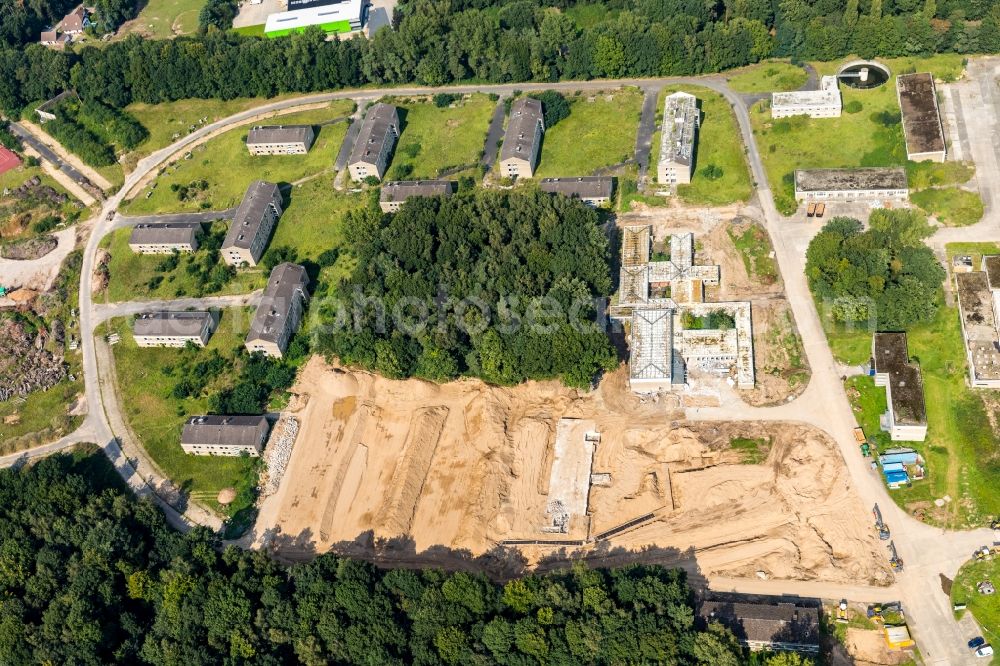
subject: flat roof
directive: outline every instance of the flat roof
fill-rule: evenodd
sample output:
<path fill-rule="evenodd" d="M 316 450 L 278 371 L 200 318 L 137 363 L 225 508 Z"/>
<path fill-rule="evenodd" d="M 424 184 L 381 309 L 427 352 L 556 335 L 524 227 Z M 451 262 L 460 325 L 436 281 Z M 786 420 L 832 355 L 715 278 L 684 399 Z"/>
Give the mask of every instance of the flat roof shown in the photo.
<path fill-rule="evenodd" d="M 1000 255 L 987 255 L 982 258 L 982 264 L 987 276 L 990 289 L 1000 289 Z M 971 264 L 971 257 L 969 263 Z"/>
<path fill-rule="evenodd" d="M 716 621 L 728 628 L 742 641 L 785 643 L 807 645 L 818 645 L 820 641 L 819 622 L 819 612 L 818 608 L 787 604 L 760 604 L 740 602 L 712 601 L 703 601 L 698 610 L 698 614 L 705 622 Z"/>
<path fill-rule="evenodd" d="M 235 214 L 221 248 L 235 247 L 248 249 L 257 235 L 263 222 L 267 208 L 276 198 L 280 200 L 280 192 L 276 184 L 258 180 L 250 184 Z"/>
<path fill-rule="evenodd" d="M 158 311 L 160 312 L 143 313 L 136 316 L 133 327 L 133 336 L 174 337 L 195 337 L 200 335 L 206 323 L 214 320 L 215 315 L 207 311 Z"/>
<path fill-rule="evenodd" d="M 377 103 L 368 109 L 363 120 L 358 136 L 351 153 L 349 163 L 365 162 L 373 165 L 382 151 L 388 134 L 391 127 L 395 127 L 398 133 L 398 116 L 395 106 L 383 103 Z"/>
<path fill-rule="evenodd" d="M 169 222 L 165 223 L 141 223 L 134 226 L 129 241 L 129 245 L 162 244 L 193 244 L 202 229 L 201 223 L 195 222 Z"/>
<path fill-rule="evenodd" d="M 897 76 L 897 91 L 908 155 L 945 151 L 945 142 L 937 101 L 934 81 L 931 73 L 917 73 Z"/>
<path fill-rule="evenodd" d="M 819 106 L 832 106 L 841 107 L 841 99 L 836 76 L 823 76 L 819 90 L 809 90 L 772 93 L 772 107 L 797 108 L 807 109 Z"/>
<path fill-rule="evenodd" d="M 277 342 L 296 299 L 305 297 L 304 293 L 308 285 L 308 276 L 303 266 L 286 262 L 278 265 L 272 270 L 261 301 L 255 312 L 246 340 L 259 340 Z"/>
<path fill-rule="evenodd" d="M 540 135 L 543 124 L 543 110 L 541 100 L 529 97 L 522 97 L 513 102 L 510 112 L 510 118 L 500 156 L 501 161 L 513 158 L 525 159 L 530 161 L 535 143 Z"/>
<path fill-rule="evenodd" d="M 583 199 L 588 198 L 610 198 L 614 184 L 614 178 L 607 176 L 590 176 L 588 177 L 562 178 L 546 178 L 541 180 L 540 189 L 544 192 L 561 194 L 567 196 L 576 196 Z"/>
<path fill-rule="evenodd" d="M 696 131 L 700 118 L 700 112 L 697 105 L 697 98 L 693 95 L 683 92 L 676 92 L 666 97 L 663 118 L 659 163 L 676 163 L 688 166 L 692 165 Z"/>
<path fill-rule="evenodd" d="M 304 143 L 309 140 L 313 132 L 312 127 L 308 125 L 293 125 L 285 126 L 280 125 L 276 126 L 257 126 L 251 129 L 248 135 L 246 143 L 251 144 L 294 143 Z"/>
<path fill-rule="evenodd" d="M 382 187 L 380 195 L 380 202 L 401 202 L 412 196 L 446 196 L 452 194 L 454 190 L 454 185 L 452 181 L 444 180 L 417 180 L 413 181 L 388 181 Z"/>
<path fill-rule="evenodd" d="M 189 417 L 182 428 L 181 444 L 229 446 L 239 447 L 256 446 L 259 442 L 259 433 L 261 428 L 267 429 L 267 422 L 265 416 L 255 415 L 204 415 Z"/>
<path fill-rule="evenodd" d="M 906 333 L 900 332 L 875 332 L 873 340 L 873 354 L 876 372 L 888 374 L 893 413 L 896 422 L 903 425 L 926 425 L 926 413 L 920 368 L 909 361 Z"/>
<path fill-rule="evenodd" d="M 859 168 L 795 170 L 795 190 L 803 192 L 843 191 L 885 190 L 908 189 L 905 169 L 898 167 L 883 168 L 879 167 L 861 167 Z"/>
<path fill-rule="evenodd" d="M 982 270 L 965 273 L 956 273 L 958 297 L 965 341 L 973 367 L 972 372 L 977 379 L 990 380 L 1000 379 L 1000 343 L 998 339 L 994 309 L 995 294 L 990 288 L 988 274 Z"/>
<path fill-rule="evenodd" d="M 289 11 L 270 14 L 265 22 L 265 33 L 298 29 L 310 26 L 349 21 L 353 27 L 360 28 L 366 0 L 346 0 L 337 4 L 313 5 L 305 8 L 293 9 L 290 4 Z"/>

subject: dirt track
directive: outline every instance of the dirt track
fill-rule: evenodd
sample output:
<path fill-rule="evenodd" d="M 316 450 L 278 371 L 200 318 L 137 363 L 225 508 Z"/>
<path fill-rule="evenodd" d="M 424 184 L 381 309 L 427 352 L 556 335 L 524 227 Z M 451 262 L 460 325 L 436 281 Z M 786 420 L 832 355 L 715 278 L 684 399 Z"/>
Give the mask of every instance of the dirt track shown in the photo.
<path fill-rule="evenodd" d="M 506 390 L 469 379 L 440 386 L 415 380 L 393 381 L 365 373 L 341 371 L 314 358 L 302 372 L 290 410 L 303 422 L 289 466 L 276 494 L 264 500 L 256 531 L 257 545 L 269 544 L 291 560 L 330 550 L 372 556 L 387 555 L 446 566 L 451 556 L 481 557 L 506 540 L 590 540 L 575 555 L 626 558 L 648 548 L 651 561 L 694 560 L 704 575 L 749 576 L 886 584 L 889 580 L 865 511 L 853 497 L 842 459 L 830 440 L 814 429 L 792 424 L 726 424 L 671 421 L 681 416 L 665 403 L 642 403 L 626 391 L 622 370 L 607 377 L 598 391 L 583 395 L 552 382 L 530 383 Z M 588 515 L 571 518 L 567 534 L 544 534 L 556 427 L 561 418 L 591 419 L 601 435 L 591 471 L 611 475 L 606 485 L 590 485 Z M 733 437 L 763 438 L 771 443 L 760 464 L 742 464 L 741 453 L 729 447 Z M 525 546 L 519 552 L 529 566 L 567 556 L 550 546 Z M 607 539 L 593 541 L 596 535 L 648 513 L 649 520 Z"/>

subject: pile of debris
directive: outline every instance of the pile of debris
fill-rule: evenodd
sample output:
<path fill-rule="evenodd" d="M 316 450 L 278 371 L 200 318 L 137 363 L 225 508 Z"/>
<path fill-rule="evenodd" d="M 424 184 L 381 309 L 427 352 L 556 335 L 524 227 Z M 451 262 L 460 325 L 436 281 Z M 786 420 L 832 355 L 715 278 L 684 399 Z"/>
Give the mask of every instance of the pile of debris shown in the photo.
<path fill-rule="evenodd" d="M 41 390 L 47 390 L 61 381 L 67 376 L 67 368 L 61 355 L 55 355 L 44 348 L 48 333 L 43 329 L 33 330 L 33 326 L 25 321 L 11 317 L 0 318 L 0 401 L 6 401 L 17 396 L 24 397 L 33 392 Z"/>
<path fill-rule="evenodd" d="M 53 188 L 42 184 L 39 176 L 35 176 L 25 181 L 22 185 L 4 193 L 19 199 L 24 199 L 29 198 L 46 200 L 55 207 L 61 206 L 66 203 L 68 199 L 66 195 L 58 192 Z"/>
<path fill-rule="evenodd" d="M 299 428 L 298 420 L 293 416 L 283 416 L 274 427 L 273 431 L 264 456 L 266 465 L 266 479 L 263 485 L 262 495 L 267 496 L 276 492 L 289 462 L 292 450 Z"/>
<path fill-rule="evenodd" d="M 0 248 L 0 257 L 15 260 L 32 260 L 39 259 L 55 249 L 58 245 L 58 241 L 53 235 L 46 235 L 38 237 L 26 239 L 10 243 Z"/>

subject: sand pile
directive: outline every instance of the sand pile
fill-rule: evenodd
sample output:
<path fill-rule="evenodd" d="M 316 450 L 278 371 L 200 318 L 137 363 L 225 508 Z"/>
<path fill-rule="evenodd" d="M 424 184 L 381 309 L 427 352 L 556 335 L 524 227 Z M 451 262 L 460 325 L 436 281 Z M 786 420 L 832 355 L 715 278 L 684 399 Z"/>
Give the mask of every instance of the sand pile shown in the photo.
<path fill-rule="evenodd" d="M 704 575 L 753 576 L 762 570 L 770 577 L 877 583 L 888 581 L 887 567 L 864 510 L 853 496 L 840 453 L 825 435 L 804 425 L 673 421 L 665 405 L 636 402 L 622 394 L 621 370 L 605 380 L 599 390 L 586 396 L 551 382 L 531 383 L 505 390 L 468 379 L 440 386 L 415 380 L 393 381 L 365 373 L 342 371 L 314 357 L 300 376 L 292 411 L 302 425 L 278 492 L 264 500 L 256 529 L 257 539 L 291 558 L 331 549 L 376 557 L 391 551 L 395 560 L 447 565 L 459 550 L 478 557 L 506 541 L 559 539 L 582 544 L 562 554 L 681 563 L 695 561 Z M 600 483 L 589 487 L 589 515 L 573 518 L 565 534 L 545 533 L 557 424 L 562 418 L 588 418 L 600 434 L 591 469 Z M 745 454 L 729 446 L 733 437 L 758 438 L 767 443 L 756 464 L 742 464 Z M 521 552 L 530 563 L 542 562 L 556 551 L 550 546 L 525 546 Z"/>

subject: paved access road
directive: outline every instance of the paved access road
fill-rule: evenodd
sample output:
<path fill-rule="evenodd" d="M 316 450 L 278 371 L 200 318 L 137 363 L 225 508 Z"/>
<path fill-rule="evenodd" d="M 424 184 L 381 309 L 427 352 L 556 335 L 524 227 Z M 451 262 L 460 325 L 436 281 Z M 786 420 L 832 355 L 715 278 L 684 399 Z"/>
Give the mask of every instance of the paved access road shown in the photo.
<path fill-rule="evenodd" d="M 207 125 L 140 161 L 135 170 L 127 176 L 124 186 L 105 203 L 85 250 L 80 293 L 82 344 L 86 393 L 90 411 L 86 424 L 130 485 L 140 496 L 152 495 L 163 507 L 171 523 L 183 530 L 190 521 L 154 495 L 145 479 L 155 478 L 154 470 L 143 470 L 141 475 L 124 459 L 108 421 L 121 421 L 115 396 L 105 402 L 101 394 L 93 326 L 110 314 L 92 302 L 89 286 L 99 242 L 116 224 L 105 218 L 139 182 L 175 154 L 210 133 L 244 122 L 257 115 L 335 99 L 354 99 L 359 105 L 387 94 L 408 95 L 481 92 L 508 95 L 519 89 L 526 92 L 550 89 L 584 92 L 635 85 L 647 91 L 671 84 L 703 86 L 724 95 L 736 113 L 763 212 L 812 372 L 812 378 L 804 394 L 793 402 L 776 408 L 758 409 L 740 406 L 693 410 L 688 415 L 695 419 L 786 419 L 811 424 L 824 430 L 837 440 L 862 504 L 880 503 L 906 568 L 892 588 L 883 591 L 896 594 L 902 601 L 927 664 L 955 664 L 975 662 L 964 645 L 967 638 L 952 616 L 949 601 L 940 588 L 940 574 L 951 577 L 977 546 L 992 540 L 991 531 L 948 532 L 919 523 L 896 507 L 881 482 L 858 455 L 852 433 L 855 421 L 840 380 L 840 375 L 826 341 L 803 273 L 805 245 L 818 227 L 785 220 L 777 212 L 751 128 L 746 102 L 718 77 L 697 78 L 635 79 L 577 82 L 470 85 L 438 88 L 410 87 L 325 93 L 271 103 Z M 826 598 L 843 596 L 860 601 L 871 601 L 872 589 L 823 583 L 719 579 L 716 584 L 741 592 L 794 590 L 796 594 Z M 952 230 L 939 236 L 966 238 L 974 231 Z M 991 205 L 988 219 L 976 227 L 986 229 L 997 216 Z M 976 64 L 969 69 L 979 73 Z"/>
<path fill-rule="evenodd" d="M 220 211 L 207 211 L 187 213 L 165 214 L 137 216 L 128 216 L 115 214 L 113 228 L 115 229 L 134 226 L 141 224 L 168 223 L 206 223 L 218 220 L 230 220 L 235 216 L 236 208 L 232 208 Z"/>
<path fill-rule="evenodd" d="M 41 157 L 66 174 L 74 181 L 82 186 L 96 189 L 94 185 L 80 172 L 72 166 L 61 159 L 57 154 L 31 133 L 17 123 L 10 123 L 9 128 L 19 139 L 41 155 Z"/>

